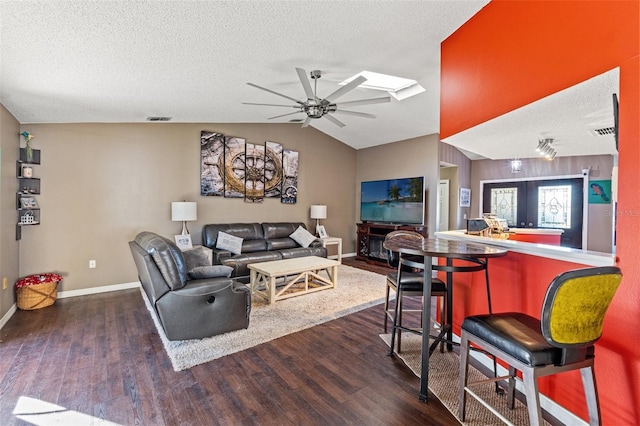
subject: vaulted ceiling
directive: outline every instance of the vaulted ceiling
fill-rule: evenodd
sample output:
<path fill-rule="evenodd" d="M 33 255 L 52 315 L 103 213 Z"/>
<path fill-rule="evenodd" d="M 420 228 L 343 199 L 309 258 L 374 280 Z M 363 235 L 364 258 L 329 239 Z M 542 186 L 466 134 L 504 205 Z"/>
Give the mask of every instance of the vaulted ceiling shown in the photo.
<path fill-rule="evenodd" d="M 282 98 L 247 85 L 251 82 L 297 99 L 307 98 L 294 68 L 323 71 L 318 81 L 318 96 L 324 97 L 338 88 L 338 82 L 364 70 L 417 80 L 427 91 L 405 100 L 348 109 L 374 114 L 375 119 L 341 115 L 339 119 L 347 125 L 341 128 L 324 118 L 311 121 L 313 127 L 357 149 L 439 132 L 439 75 L 440 43 L 489 1 L 101 1 L 4 1 L 0 3 L 0 101 L 21 123 L 144 122 L 150 116 L 171 116 L 171 122 L 242 123 L 288 122 L 292 118 L 305 118 L 302 113 L 272 120 L 268 118 L 290 111 L 275 107 L 242 105 L 246 102 L 282 104 Z M 341 101 L 383 96 L 386 92 L 357 88 L 342 97 Z"/>
<path fill-rule="evenodd" d="M 343 80 L 364 70 L 416 80 L 426 91 L 401 101 L 347 108 L 375 115 L 375 119 L 344 115 L 335 116 L 347 126 L 341 128 L 324 118 L 311 120 L 311 126 L 357 149 L 439 132 L 440 43 L 487 4 L 489 0 L 469 1 L 310 1 L 251 0 L 247 1 L 0 1 L 0 6 L 0 101 L 21 123 L 144 122 L 150 117 L 171 117 L 171 122 L 234 123 L 285 123 L 306 118 L 302 113 L 271 119 L 296 109 L 242 104 L 246 102 L 273 104 L 293 104 L 283 98 L 245 84 L 253 83 L 301 101 L 307 100 L 295 67 L 323 72 L 317 83 L 317 95 L 322 98 L 335 91 Z M 614 153 L 613 135 L 594 136 L 593 129 L 613 126 L 611 94 L 618 91 L 618 79 L 615 71 L 453 136 L 445 141 L 465 151 L 472 158 L 536 157 L 535 148 L 538 138 L 554 138 L 558 156 Z M 341 102 L 384 96 L 386 92 L 357 87 L 337 100 Z"/>

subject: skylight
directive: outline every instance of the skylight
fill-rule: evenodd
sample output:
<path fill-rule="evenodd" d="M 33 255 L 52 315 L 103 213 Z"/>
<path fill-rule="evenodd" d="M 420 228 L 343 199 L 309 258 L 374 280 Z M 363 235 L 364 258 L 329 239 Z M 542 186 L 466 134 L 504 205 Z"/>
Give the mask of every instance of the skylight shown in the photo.
<path fill-rule="evenodd" d="M 414 80 L 388 75 L 366 71 L 363 71 L 338 84 L 345 85 L 354 79 L 360 76 L 364 77 L 368 80 L 359 86 L 359 87 L 377 90 L 386 91 L 398 100 L 402 100 L 412 96 L 416 95 L 425 91 L 423 87 Z"/>

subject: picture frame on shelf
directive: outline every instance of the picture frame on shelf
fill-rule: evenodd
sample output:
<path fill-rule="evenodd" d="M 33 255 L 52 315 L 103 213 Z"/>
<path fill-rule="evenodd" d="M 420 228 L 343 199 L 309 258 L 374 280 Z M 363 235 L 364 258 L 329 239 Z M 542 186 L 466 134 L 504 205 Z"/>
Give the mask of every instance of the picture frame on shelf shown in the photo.
<path fill-rule="evenodd" d="M 177 247 L 182 251 L 189 250 L 193 248 L 192 242 L 190 234 L 186 234 L 184 235 L 175 235 L 175 239 Z"/>
<path fill-rule="evenodd" d="M 329 237 L 328 236 L 325 228 L 323 225 L 319 225 L 316 227 L 316 231 L 320 239 Z"/>
<path fill-rule="evenodd" d="M 38 222 L 32 211 L 28 211 L 23 213 L 20 217 L 19 225 L 33 225 L 38 224 Z"/>
<path fill-rule="evenodd" d="M 20 199 L 20 207 L 24 209 L 38 209 L 39 207 L 36 198 L 32 196 L 21 196 Z"/>
<path fill-rule="evenodd" d="M 30 166 L 22 166 L 21 173 L 21 177 L 24 178 L 33 178 L 33 168 Z"/>

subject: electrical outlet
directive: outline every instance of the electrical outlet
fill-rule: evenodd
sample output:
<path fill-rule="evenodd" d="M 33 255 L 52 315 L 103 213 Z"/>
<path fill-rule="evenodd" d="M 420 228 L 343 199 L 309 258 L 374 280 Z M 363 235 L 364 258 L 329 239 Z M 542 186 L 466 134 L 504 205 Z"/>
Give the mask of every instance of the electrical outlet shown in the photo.
<path fill-rule="evenodd" d="M 7 277 L 3 277 L 2 282 L 2 288 L 3 290 L 7 289 Z"/>
<path fill-rule="evenodd" d="M 94 269 L 92 268 L 96 268 L 96 260 L 90 260 L 89 263 L 89 268 Z"/>

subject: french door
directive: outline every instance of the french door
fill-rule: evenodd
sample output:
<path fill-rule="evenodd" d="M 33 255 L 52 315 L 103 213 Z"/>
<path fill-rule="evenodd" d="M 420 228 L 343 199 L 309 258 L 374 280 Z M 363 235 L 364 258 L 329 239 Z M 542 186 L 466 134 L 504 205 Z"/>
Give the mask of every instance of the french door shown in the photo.
<path fill-rule="evenodd" d="M 563 179 L 485 183 L 483 187 L 483 211 L 494 213 L 497 217 L 506 219 L 509 227 L 526 228 L 547 228 L 562 229 L 561 245 L 567 247 L 582 248 L 583 212 L 584 195 L 583 194 L 583 178 L 569 178 Z"/>

